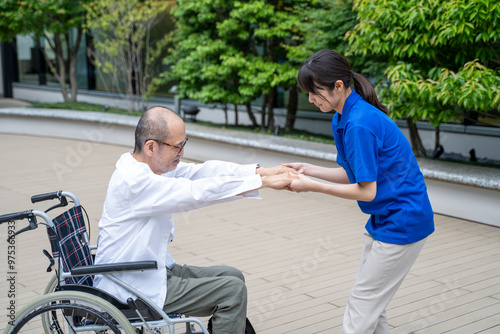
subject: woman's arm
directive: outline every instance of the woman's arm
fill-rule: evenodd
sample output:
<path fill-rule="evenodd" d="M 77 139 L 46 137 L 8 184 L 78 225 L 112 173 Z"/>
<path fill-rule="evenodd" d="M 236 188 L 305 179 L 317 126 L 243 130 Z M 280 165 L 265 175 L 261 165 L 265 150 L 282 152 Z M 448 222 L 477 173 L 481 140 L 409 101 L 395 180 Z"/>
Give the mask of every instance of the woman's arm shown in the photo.
<path fill-rule="evenodd" d="M 365 201 L 370 202 L 376 197 L 377 189 L 376 181 L 368 182 L 362 182 L 351 184 L 335 184 L 319 182 L 311 179 L 303 175 L 297 175 L 297 178 L 291 182 L 290 187 L 294 192 L 305 192 L 310 191 L 322 193 L 346 199 Z"/>
<path fill-rule="evenodd" d="M 287 163 L 282 165 L 294 169 L 298 171 L 302 170 L 303 174 L 324 180 L 330 182 L 344 184 L 350 184 L 346 171 L 342 167 L 332 168 L 323 167 L 310 164 L 306 163 Z"/>

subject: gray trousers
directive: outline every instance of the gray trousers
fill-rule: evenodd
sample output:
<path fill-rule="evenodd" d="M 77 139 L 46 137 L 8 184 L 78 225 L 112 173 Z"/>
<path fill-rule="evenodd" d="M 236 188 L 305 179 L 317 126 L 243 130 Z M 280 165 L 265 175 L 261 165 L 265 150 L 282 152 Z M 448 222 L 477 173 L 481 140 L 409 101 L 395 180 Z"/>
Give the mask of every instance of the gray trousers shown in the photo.
<path fill-rule="evenodd" d="M 247 308 L 247 291 L 242 272 L 235 268 L 224 266 L 200 267 L 176 264 L 172 269 L 167 269 L 167 294 L 164 309 L 165 313 L 180 313 L 196 317 L 204 317 L 212 315 L 212 329 L 214 334 L 244 334 Z"/>
<path fill-rule="evenodd" d="M 417 258 L 427 239 L 407 245 L 399 245 L 386 243 L 374 240 L 365 230 L 364 237 L 364 245 L 354 287 L 353 287 L 345 310 L 341 334 L 389 334 L 389 327 L 386 312 L 386 308 L 389 303 Z"/>

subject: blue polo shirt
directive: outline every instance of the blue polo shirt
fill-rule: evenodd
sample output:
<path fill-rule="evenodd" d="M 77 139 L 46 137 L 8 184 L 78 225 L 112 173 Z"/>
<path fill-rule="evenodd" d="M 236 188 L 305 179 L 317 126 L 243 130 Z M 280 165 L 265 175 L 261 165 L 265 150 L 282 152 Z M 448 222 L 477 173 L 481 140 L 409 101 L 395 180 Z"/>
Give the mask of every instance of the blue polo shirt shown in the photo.
<path fill-rule="evenodd" d="M 332 125 L 333 133 L 337 150 L 337 163 L 346 170 L 350 183 L 377 181 L 377 195 L 371 202 L 358 201 L 359 208 L 370 217 L 365 228 L 375 240 L 396 244 L 410 244 L 424 239 L 434 231 L 433 213 L 428 196 L 424 179 L 410 145 L 406 138 L 394 122 L 380 110 L 367 102 L 353 90 L 346 100 L 341 114 L 337 113 L 333 116 Z"/>

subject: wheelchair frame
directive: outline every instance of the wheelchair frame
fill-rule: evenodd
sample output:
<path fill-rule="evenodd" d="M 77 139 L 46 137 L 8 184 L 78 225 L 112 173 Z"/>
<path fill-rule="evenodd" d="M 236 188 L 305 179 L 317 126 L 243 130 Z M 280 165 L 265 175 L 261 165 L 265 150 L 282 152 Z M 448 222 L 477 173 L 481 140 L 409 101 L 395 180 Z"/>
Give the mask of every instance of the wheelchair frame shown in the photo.
<path fill-rule="evenodd" d="M 5 328 L 4 334 L 17 333 L 24 323 L 39 314 L 43 314 L 41 319 L 43 327 L 45 333 L 51 333 L 55 330 L 51 326 L 49 317 L 54 314 L 56 309 L 61 309 L 71 333 L 86 331 L 101 333 L 105 330 L 121 333 L 135 334 L 140 327 L 140 333 L 166 333 L 175 334 L 175 324 L 185 324 L 187 330 L 182 334 L 210 334 L 201 320 L 193 317 L 185 317 L 178 315 L 171 317 L 139 291 L 112 275 L 118 272 L 156 269 L 158 264 L 154 261 L 146 261 L 111 264 L 89 265 L 71 268 L 69 272 L 63 272 L 63 264 L 59 251 L 53 251 L 53 258 L 47 255 L 51 261 L 51 270 L 57 265 L 56 273 L 49 282 L 43 295 L 30 302 L 18 311 L 16 315 L 16 320 Z M 66 197 L 70 198 L 73 202 L 74 207 L 80 206 L 79 200 L 73 193 L 65 191 L 59 191 L 50 193 L 37 195 L 31 197 L 32 203 L 59 198 L 60 204 L 55 205 L 46 211 L 30 210 L 8 214 L 0 215 L 0 223 L 25 219 L 29 219 L 29 226 L 18 231 L 15 235 L 38 227 L 37 217 L 42 218 L 48 227 L 55 232 L 55 226 L 47 212 L 55 208 L 68 205 Z M 132 294 L 138 297 L 135 301 L 131 297 L 127 301 L 128 305 L 124 304 L 105 292 L 93 287 L 82 285 L 66 284 L 66 278 L 96 275 L 101 274 L 126 289 Z M 95 323 L 75 324 L 75 314 L 86 314 L 88 318 L 92 318 Z M 139 300 L 142 307 L 146 306 L 146 311 L 156 316 L 154 320 L 146 320 L 144 315 L 137 305 Z M 84 242 L 90 251 L 97 249 L 97 246 L 90 246 L 86 226 L 83 234 Z M 199 326 L 201 330 L 195 330 L 194 323 Z M 113 325 L 108 320 L 111 316 Z M 58 325 L 57 334 L 61 333 Z M 71 309 L 71 315 L 67 315 Z"/>

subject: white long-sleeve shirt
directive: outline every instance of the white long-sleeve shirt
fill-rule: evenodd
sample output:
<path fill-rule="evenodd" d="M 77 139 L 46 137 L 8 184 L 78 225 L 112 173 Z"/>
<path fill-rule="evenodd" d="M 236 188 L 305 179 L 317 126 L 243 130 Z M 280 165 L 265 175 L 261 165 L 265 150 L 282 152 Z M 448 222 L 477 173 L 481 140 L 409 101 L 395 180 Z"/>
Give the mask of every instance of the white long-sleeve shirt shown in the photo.
<path fill-rule="evenodd" d="M 187 211 L 218 203 L 225 202 L 241 197 L 259 198 L 257 191 L 250 191 L 259 188 L 262 184 L 260 176 L 255 173 L 256 165 L 242 165 L 219 161 L 208 161 L 202 164 L 179 163 L 176 169 L 163 175 L 154 174 L 148 165 L 137 161 L 129 152 L 121 156 L 116 165 L 116 169 L 110 180 L 99 227 L 98 246 L 95 263 L 101 264 L 136 261 L 157 260 L 158 269 L 139 272 L 126 272 L 113 275 L 140 291 L 163 309 L 167 292 L 166 267 L 171 268 L 176 262 L 167 250 L 167 245 L 173 240 L 175 228 L 173 214 Z M 134 295 L 101 275 L 95 275 L 94 286 L 106 291 L 123 302 Z M 244 193 L 242 196 L 235 196 Z"/>

